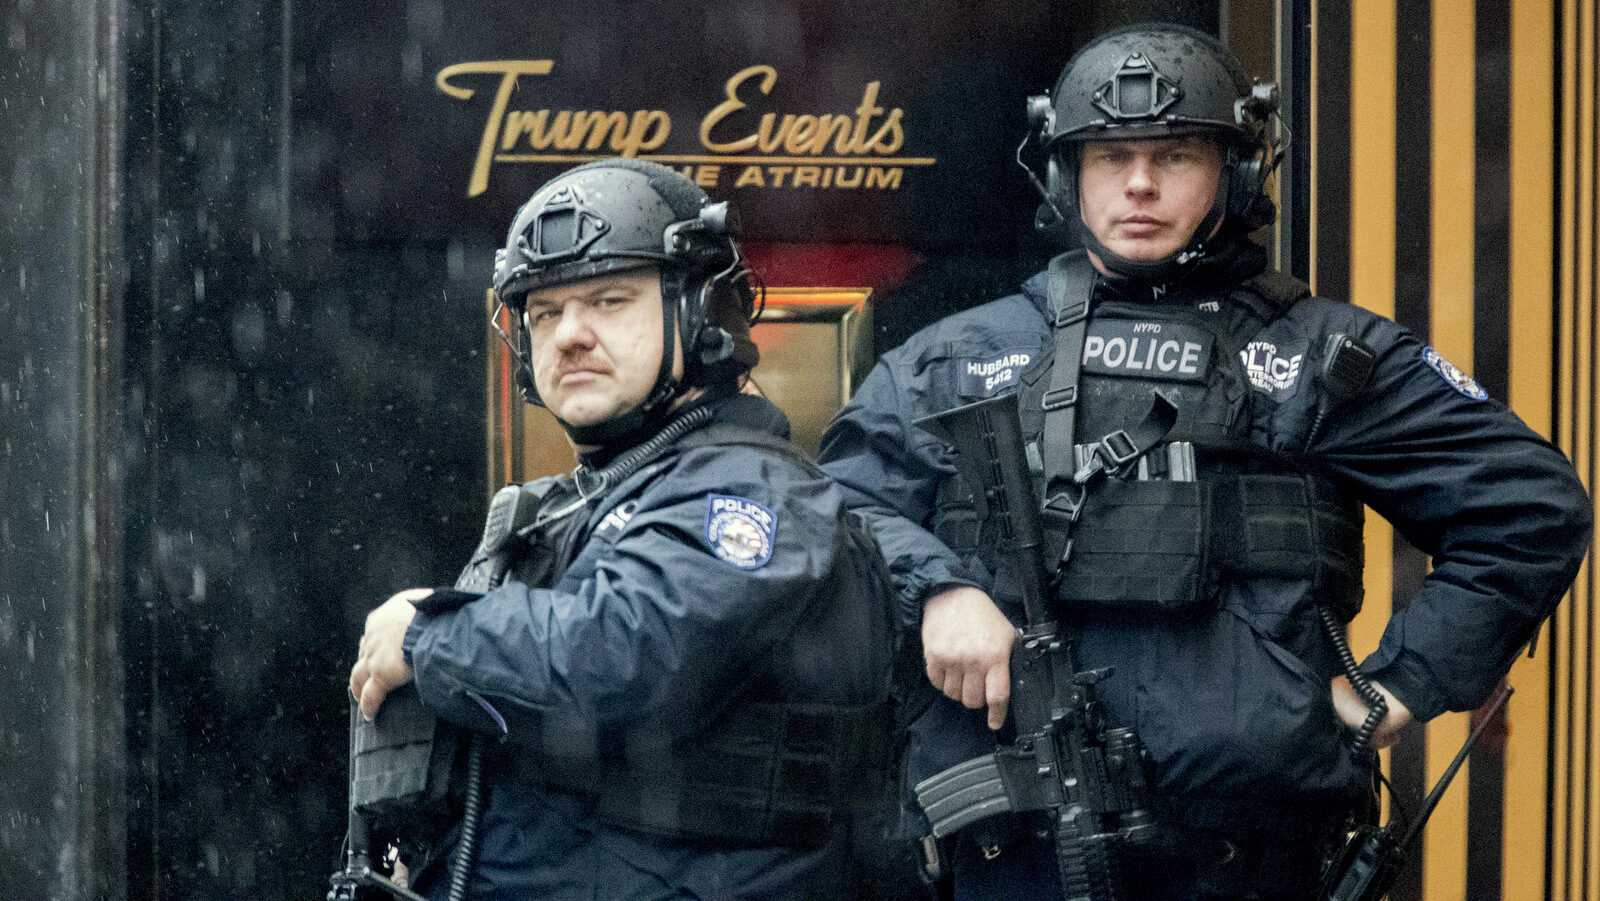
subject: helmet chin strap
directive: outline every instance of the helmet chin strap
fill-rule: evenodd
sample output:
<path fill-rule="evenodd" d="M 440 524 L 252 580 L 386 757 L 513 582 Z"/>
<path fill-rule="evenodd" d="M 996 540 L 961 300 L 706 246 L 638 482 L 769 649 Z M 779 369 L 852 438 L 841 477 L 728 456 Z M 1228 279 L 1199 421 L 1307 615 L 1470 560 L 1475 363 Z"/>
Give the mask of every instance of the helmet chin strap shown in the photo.
<path fill-rule="evenodd" d="M 641 440 L 664 424 L 672 412 L 673 402 L 687 390 L 688 385 L 673 376 L 674 350 L 678 343 L 674 340 L 678 329 L 677 290 L 670 282 L 667 270 L 664 266 L 661 273 L 663 302 L 663 353 L 654 385 L 644 401 L 629 411 L 607 420 L 589 425 L 573 425 L 557 417 L 557 421 L 566 432 L 573 443 L 582 446 L 605 446 L 636 438 Z"/>

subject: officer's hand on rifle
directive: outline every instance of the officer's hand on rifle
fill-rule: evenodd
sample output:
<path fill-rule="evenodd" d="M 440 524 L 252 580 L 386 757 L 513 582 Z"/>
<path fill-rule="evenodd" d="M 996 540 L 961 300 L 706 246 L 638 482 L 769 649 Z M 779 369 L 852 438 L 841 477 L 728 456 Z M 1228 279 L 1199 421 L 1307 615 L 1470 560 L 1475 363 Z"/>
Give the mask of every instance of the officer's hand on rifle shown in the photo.
<path fill-rule="evenodd" d="M 360 644 L 358 659 L 351 671 L 349 687 L 352 696 L 358 700 L 362 714 L 369 722 L 374 719 L 383 701 L 390 691 L 411 681 L 414 674 L 403 658 L 402 645 L 404 636 L 416 613 L 414 602 L 433 593 L 431 588 L 415 588 L 399 592 L 368 614 Z"/>
<path fill-rule="evenodd" d="M 1009 655 L 1016 635 L 1016 628 L 984 591 L 968 586 L 961 586 L 934 595 L 925 602 L 922 625 L 922 636 L 927 674 L 933 686 L 949 697 L 972 709 L 988 707 L 988 727 L 998 731 L 1006 719 L 1010 690 Z"/>
<path fill-rule="evenodd" d="M 1359 730 L 1368 714 L 1368 707 L 1358 693 L 1345 676 L 1341 675 L 1332 680 L 1332 696 L 1336 714 L 1347 728 L 1353 731 Z M 1412 716 L 1408 708 L 1378 682 L 1370 682 L 1372 686 L 1382 695 L 1387 704 L 1387 714 L 1374 732 L 1370 744 L 1371 749 L 1376 750 L 1389 746 L 1402 728 L 1411 722 Z"/>

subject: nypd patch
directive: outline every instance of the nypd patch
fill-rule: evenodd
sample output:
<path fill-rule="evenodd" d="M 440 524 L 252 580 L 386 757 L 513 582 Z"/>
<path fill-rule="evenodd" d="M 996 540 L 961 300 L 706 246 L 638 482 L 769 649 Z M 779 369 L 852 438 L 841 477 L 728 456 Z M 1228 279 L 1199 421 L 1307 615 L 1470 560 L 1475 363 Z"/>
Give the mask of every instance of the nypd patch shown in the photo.
<path fill-rule="evenodd" d="M 776 521 L 775 513 L 755 502 L 741 497 L 721 495 L 709 495 L 705 531 L 705 540 L 710 550 L 719 558 L 739 568 L 752 569 L 762 566 L 771 558 Z"/>
<path fill-rule="evenodd" d="M 1240 352 L 1240 357 L 1251 386 L 1280 403 L 1292 396 L 1299 379 L 1308 343 L 1302 341 L 1279 345 L 1270 341 L 1258 339 L 1251 342 Z"/>
<path fill-rule="evenodd" d="M 1454 389 L 1465 396 L 1478 400 L 1487 399 L 1489 395 L 1478 383 L 1440 355 L 1432 346 L 1426 346 L 1423 351 L 1424 360 Z"/>
<path fill-rule="evenodd" d="M 1101 320 L 1091 322 L 1083 348 L 1082 367 L 1084 371 L 1101 375 L 1122 376 L 1203 383 L 1209 371 L 1213 336 L 1202 328 L 1179 323 L 1148 321 Z"/>

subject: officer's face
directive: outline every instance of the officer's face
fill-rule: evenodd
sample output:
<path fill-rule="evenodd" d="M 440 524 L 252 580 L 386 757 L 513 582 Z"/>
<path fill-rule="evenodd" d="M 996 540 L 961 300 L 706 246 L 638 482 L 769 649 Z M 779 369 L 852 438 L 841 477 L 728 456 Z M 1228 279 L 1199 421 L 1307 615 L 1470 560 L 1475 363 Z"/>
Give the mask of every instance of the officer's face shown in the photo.
<path fill-rule="evenodd" d="M 1179 251 L 1187 244 L 1211 208 L 1219 185 L 1222 163 L 1221 152 L 1215 142 L 1202 136 L 1132 140 L 1092 141 L 1083 144 L 1080 168 L 1080 214 L 1093 235 L 1114 253 L 1131 260 L 1159 260 Z"/>
<path fill-rule="evenodd" d="M 663 311 L 659 271 L 653 267 L 603 275 L 538 289 L 526 296 L 526 323 L 530 335 L 534 381 L 541 399 L 550 411 L 569 425 L 586 426 L 604 422 L 630 411 L 644 401 L 655 382 L 663 353 Z M 674 376 L 682 373 L 681 354 L 674 347 Z"/>

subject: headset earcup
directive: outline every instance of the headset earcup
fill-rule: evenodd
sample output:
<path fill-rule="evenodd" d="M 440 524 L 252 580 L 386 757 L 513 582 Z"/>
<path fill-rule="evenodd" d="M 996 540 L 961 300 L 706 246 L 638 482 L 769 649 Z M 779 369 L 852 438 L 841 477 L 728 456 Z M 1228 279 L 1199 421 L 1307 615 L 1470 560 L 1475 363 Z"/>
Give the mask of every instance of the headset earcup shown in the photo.
<path fill-rule="evenodd" d="M 1254 230 L 1272 222 L 1276 213 L 1275 204 L 1265 194 L 1265 184 L 1271 172 L 1264 152 L 1257 152 L 1237 164 L 1229 180 L 1229 193 L 1226 213 L 1227 217 L 1244 225 L 1247 230 Z"/>
<path fill-rule="evenodd" d="M 1252 189 L 1259 164 L 1255 158 L 1247 158 L 1237 163 L 1230 174 L 1228 185 L 1228 196 L 1225 213 L 1229 218 L 1242 219 L 1247 211 L 1254 193 Z"/>
<path fill-rule="evenodd" d="M 1064 217 L 1075 216 L 1076 202 L 1075 180 L 1064 173 L 1058 153 L 1053 152 L 1048 155 L 1045 165 L 1045 202 L 1038 207 L 1035 216 L 1035 227 L 1042 232 L 1052 233 L 1071 224 Z"/>
<path fill-rule="evenodd" d="M 1063 193 L 1067 186 L 1063 184 L 1064 180 L 1058 154 L 1050 153 L 1046 163 L 1046 188 L 1050 198 L 1058 207 L 1067 206 L 1075 206 L 1075 202 L 1063 204 L 1064 200 L 1070 201 L 1076 198 L 1064 198 Z"/>
<path fill-rule="evenodd" d="M 705 366 L 713 365 L 731 357 L 734 350 L 733 337 L 722 327 L 708 326 L 702 329 L 699 341 L 700 363 Z"/>

